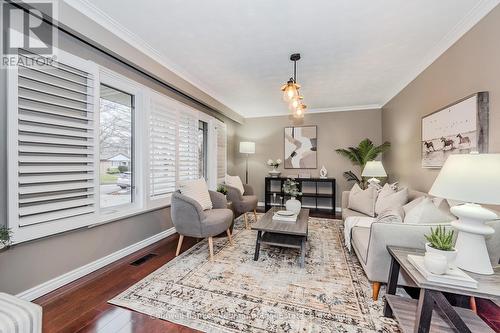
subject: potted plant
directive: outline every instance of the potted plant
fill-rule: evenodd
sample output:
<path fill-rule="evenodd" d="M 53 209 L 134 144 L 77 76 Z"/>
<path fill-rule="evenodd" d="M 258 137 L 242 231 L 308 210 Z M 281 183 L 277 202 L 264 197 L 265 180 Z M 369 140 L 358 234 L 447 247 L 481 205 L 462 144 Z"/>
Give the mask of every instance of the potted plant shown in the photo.
<path fill-rule="evenodd" d="M 428 235 L 424 235 L 428 242 L 425 245 L 426 253 L 430 253 L 442 255 L 446 258 L 447 268 L 451 268 L 455 267 L 455 263 L 457 252 L 453 246 L 453 242 L 454 230 L 446 231 L 446 227 L 440 225 L 435 229 L 431 228 L 431 233 Z"/>
<path fill-rule="evenodd" d="M 291 199 L 287 200 L 285 204 L 286 210 L 294 212 L 295 214 L 299 214 L 301 207 L 301 203 L 300 201 L 296 199 L 296 197 L 302 195 L 302 192 L 300 192 L 299 187 L 299 183 L 292 178 L 293 179 L 288 179 L 284 182 L 283 187 L 283 192 L 288 195 L 291 196 Z"/>
<path fill-rule="evenodd" d="M 224 185 L 220 184 L 219 184 L 216 189 L 217 192 L 221 193 L 226 196 L 228 192 L 226 187 Z"/>
<path fill-rule="evenodd" d="M 360 172 L 362 173 L 365 167 L 367 162 L 375 160 L 378 156 L 384 153 L 390 149 L 391 144 L 389 142 L 385 142 L 381 145 L 377 146 L 376 147 L 370 139 L 367 138 L 359 143 L 357 147 L 349 147 L 345 149 L 336 149 L 337 153 L 347 158 L 351 161 L 353 165 L 360 167 Z M 358 177 L 353 171 L 347 171 L 343 173 L 345 178 L 349 181 L 356 181 L 363 189 L 364 183 L 362 177 Z"/>
<path fill-rule="evenodd" d="M 6 248 L 10 246 L 11 242 L 11 237 L 12 233 L 10 229 L 4 226 L 0 226 L 0 250 L 4 248 Z"/>
<path fill-rule="evenodd" d="M 270 176 L 273 177 L 279 177 L 279 176 L 281 172 L 276 169 L 281 165 L 282 162 L 280 158 L 275 161 L 271 159 L 270 158 L 267 162 L 267 165 L 272 167 L 273 169 L 269 171 Z"/>

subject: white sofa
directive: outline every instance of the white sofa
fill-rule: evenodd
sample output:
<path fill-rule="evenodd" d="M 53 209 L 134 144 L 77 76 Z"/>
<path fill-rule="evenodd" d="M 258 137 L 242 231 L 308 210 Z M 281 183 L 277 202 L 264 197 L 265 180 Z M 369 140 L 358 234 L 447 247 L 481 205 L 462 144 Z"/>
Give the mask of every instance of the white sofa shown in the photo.
<path fill-rule="evenodd" d="M 372 282 L 373 294 L 373 299 L 377 300 L 380 287 L 382 283 L 387 283 L 391 259 L 390 255 L 387 250 L 387 246 L 394 246 L 424 249 L 426 241 L 424 235 L 429 233 L 431 227 L 436 227 L 436 224 L 419 224 L 391 223 L 378 222 L 372 223 L 370 227 L 361 227 L 355 226 L 351 232 L 351 244 L 368 278 Z M 487 238 L 487 244 L 491 260 L 493 265 L 498 265 L 500 258 L 500 221 L 494 221 L 490 223 L 496 230 L 495 234 Z M 349 191 L 342 192 L 342 216 L 343 220 L 350 216 L 365 216 L 367 215 L 348 209 L 349 197 Z M 426 193 L 409 190 L 409 201 L 421 196 L 427 195 Z M 402 272 L 399 279 L 401 285 L 407 285 L 404 273 Z M 447 228 L 451 228 L 450 223 L 442 223 Z"/>

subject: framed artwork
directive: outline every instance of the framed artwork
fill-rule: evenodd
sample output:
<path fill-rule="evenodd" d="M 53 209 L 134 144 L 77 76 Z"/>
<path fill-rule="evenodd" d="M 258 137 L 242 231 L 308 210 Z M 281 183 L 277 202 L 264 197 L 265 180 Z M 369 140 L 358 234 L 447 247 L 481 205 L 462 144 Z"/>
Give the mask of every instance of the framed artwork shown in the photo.
<path fill-rule="evenodd" d="M 297 127 L 285 127 L 284 132 L 284 149 L 285 153 L 284 160 L 284 169 L 317 169 L 317 126 L 299 126 Z"/>
<path fill-rule="evenodd" d="M 454 154 L 466 154 L 472 151 L 477 151 L 484 154 L 488 151 L 489 109 L 489 97 L 488 92 L 481 92 L 467 97 L 428 115 L 422 118 L 421 146 L 422 156 L 422 168 L 441 168 L 449 155 Z"/>

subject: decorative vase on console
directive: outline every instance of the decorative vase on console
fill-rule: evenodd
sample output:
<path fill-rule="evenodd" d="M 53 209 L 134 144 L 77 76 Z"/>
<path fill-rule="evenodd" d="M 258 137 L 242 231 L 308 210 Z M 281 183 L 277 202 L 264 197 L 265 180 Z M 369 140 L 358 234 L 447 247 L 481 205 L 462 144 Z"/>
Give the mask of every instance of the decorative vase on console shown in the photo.
<path fill-rule="evenodd" d="M 296 214 L 299 214 L 301 209 L 301 202 L 295 198 L 303 194 L 299 191 L 299 183 L 293 179 L 288 179 L 284 182 L 283 187 L 283 192 L 287 195 L 291 196 L 291 199 L 287 200 L 285 204 L 286 210 L 291 211 Z"/>
<path fill-rule="evenodd" d="M 281 172 L 278 169 L 278 168 L 282 162 L 279 158 L 275 161 L 274 162 L 271 158 L 267 161 L 267 165 L 272 167 L 273 169 L 269 171 L 269 175 L 272 177 L 276 178 L 280 176 Z"/>

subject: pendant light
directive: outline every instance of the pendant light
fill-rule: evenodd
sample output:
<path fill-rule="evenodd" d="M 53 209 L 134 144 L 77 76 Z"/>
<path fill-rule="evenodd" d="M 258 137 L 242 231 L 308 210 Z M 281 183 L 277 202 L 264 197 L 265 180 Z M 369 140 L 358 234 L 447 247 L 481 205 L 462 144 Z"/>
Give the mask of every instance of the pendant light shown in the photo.
<path fill-rule="evenodd" d="M 301 86 L 297 82 L 297 62 L 301 57 L 299 53 L 295 53 L 290 56 L 290 60 L 293 61 L 293 76 L 281 87 L 281 91 L 283 91 L 283 100 L 289 104 L 288 106 L 290 110 L 295 118 L 303 118 L 306 107 L 302 102 L 303 96 L 300 95 L 299 90 Z"/>

